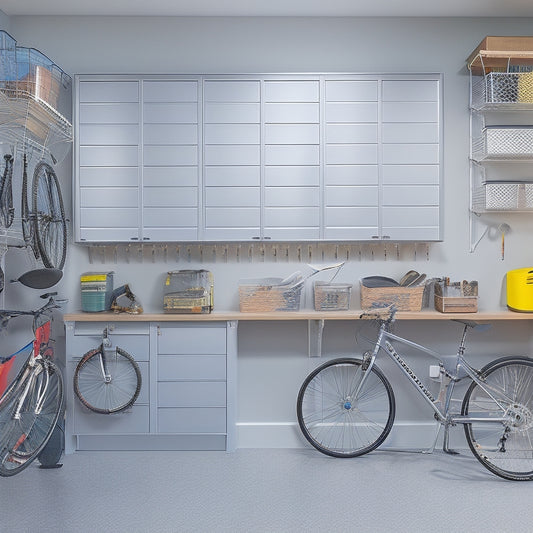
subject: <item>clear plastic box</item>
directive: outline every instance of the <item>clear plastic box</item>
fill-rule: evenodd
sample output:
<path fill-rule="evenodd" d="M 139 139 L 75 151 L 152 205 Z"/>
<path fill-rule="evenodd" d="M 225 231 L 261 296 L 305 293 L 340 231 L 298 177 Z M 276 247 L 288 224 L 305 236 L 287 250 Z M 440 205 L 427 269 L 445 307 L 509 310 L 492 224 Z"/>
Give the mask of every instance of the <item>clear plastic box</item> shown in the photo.
<path fill-rule="evenodd" d="M 180 270 L 178 271 L 169 271 L 166 278 L 164 292 L 163 305 L 165 313 L 209 313 L 213 310 L 214 304 L 214 289 L 213 276 L 211 272 L 206 270 Z"/>

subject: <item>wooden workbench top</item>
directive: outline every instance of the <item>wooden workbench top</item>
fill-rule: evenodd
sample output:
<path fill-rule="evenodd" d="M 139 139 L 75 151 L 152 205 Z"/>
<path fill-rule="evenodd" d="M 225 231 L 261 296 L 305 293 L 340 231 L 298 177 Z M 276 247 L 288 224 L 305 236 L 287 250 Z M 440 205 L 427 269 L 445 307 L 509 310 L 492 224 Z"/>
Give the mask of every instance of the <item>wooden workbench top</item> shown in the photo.
<path fill-rule="evenodd" d="M 359 310 L 319 312 L 310 310 L 282 312 L 243 313 L 236 311 L 215 311 L 209 314 L 182 314 L 146 313 L 139 315 L 133 315 L 122 313 L 103 312 L 99 313 L 68 313 L 63 316 L 64 321 L 72 321 L 95 322 L 105 321 L 160 322 L 174 322 L 185 321 L 202 322 L 225 321 L 275 321 L 298 320 L 358 320 L 363 311 Z M 486 322 L 504 320 L 533 320 L 533 313 L 523 313 L 510 311 L 506 309 L 501 309 L 494 311 L 480 311 L 476 313 L 441 313 L 434 310 L 423 310 L 419 312 L 404 311 L 398 312 L 396 316 L 397 320 L 444 320 L 459 319 L 480 322 Z"/>

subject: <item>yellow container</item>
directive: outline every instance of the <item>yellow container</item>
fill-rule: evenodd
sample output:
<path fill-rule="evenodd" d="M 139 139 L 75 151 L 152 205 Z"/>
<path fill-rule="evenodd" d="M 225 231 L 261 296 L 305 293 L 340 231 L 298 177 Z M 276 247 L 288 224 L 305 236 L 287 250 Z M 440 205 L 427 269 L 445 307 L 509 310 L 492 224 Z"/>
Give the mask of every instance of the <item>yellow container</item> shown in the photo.
<path fill-rule="evenodd" d="M 507 272 L 507 305 L 510 310 L 521 312 L 533 312 L 533 267 L 517 269 Z"/>

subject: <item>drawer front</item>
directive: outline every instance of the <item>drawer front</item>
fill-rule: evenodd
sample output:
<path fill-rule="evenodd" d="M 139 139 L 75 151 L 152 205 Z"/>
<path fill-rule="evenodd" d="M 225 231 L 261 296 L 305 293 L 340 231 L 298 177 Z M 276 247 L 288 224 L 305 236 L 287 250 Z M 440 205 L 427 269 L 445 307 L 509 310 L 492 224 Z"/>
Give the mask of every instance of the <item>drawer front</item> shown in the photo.
<path fill-rule="evenodd" d="M 88 410 L 78 401 L 76 400 L 73 407 L 74 429 L 74 434 L 109 434 L 149 433 L 149 405 L 135 405 L 129 410 L 119 413 L 107 415 L 95 413 Z"/>
<path fill-rule="evenodd" d="M 118 347 L 124 350 L 132 356 L 137 361 L 149 361 L 149 336 L 144 336 L 111 335 L 109 338 L 112 344 L 109 350 Z M 70 343 L 67 355 L 67 360 L 78 360 L 89 351 L 99 347 L 102 342 L 102 336 L 96 336 L 74 337 Z"/>
<path fill-rule="evenodd" d="M 158 385 L 158 407 L 226 407 L 226 382 L 160 382 Z"/>
<path fill-rule="evenodd" d="M 189 380 L 226 380 L 226 359 L 225 355 L 210 355 L 170 356 L 160 355 L 158 358 L 158 381 Z"/>
<path fill-rule="evenodd" d="M 158 411 L 158 429 L 159 433 L 225 433 L 226 429 L 226 408 L 160 408 Z"/>
<path fill-rule="evenodd" d="M 188 355 L 201 354 L 226 354 L 226 324 L 212 324 L 160 326 L 160 333 L 158 337 L 158 354 L 184 354 Z"/>
<path fill-rule="evenodd" d="M 116 328 L 114 324 L 109 332 L 109 338 L 112 344 L 110 348 L 120 347 L 134 357 L 135 361 L 149 361 L 149 331 L 148 326 L 132 324 L 118 324 Z M 69 336 L 69 341 L 67 355 L 67 360 L 78 360 L 86 353 L 90 350 L 97 348 L 102 342 L 102 337 L 103 331 L 108 324 L 104 323 L 76 323 L 74 331 L 74 335 Z M 137 326 L 135 329 L 130 326 Z"/>

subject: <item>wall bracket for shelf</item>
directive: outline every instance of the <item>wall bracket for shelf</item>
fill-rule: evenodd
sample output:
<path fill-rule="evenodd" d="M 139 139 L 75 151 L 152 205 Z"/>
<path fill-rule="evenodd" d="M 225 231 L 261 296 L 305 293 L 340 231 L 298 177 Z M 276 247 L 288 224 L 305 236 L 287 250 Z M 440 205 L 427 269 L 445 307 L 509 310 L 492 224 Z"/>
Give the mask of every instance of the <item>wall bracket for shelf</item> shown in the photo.
<path fill-rule="evenodd" d="M 308 320 L 308 353 L 309 357 L 321 357 L 322 353 L 322 345 L 323 331 L 325 322 L 323 318 L 318 320 Z"/>

